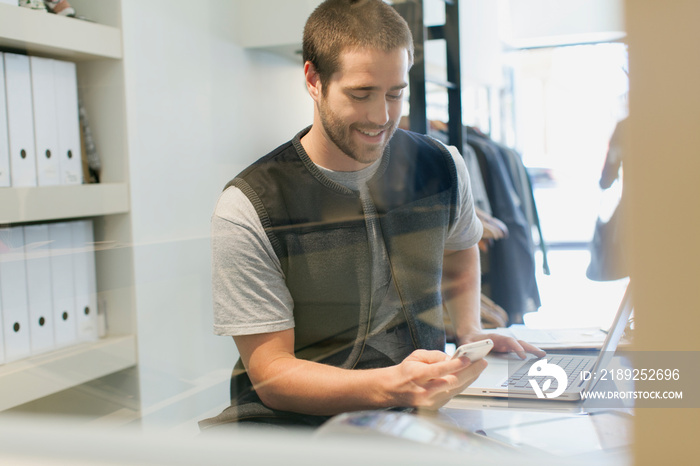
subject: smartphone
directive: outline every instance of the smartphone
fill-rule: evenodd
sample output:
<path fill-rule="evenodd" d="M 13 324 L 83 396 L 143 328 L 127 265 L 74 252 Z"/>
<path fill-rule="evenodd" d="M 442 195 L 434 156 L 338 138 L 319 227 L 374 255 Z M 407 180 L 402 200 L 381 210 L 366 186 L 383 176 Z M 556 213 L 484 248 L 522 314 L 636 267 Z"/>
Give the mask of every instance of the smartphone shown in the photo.
<path fill-rule="evenodd" d="M 480 360 L 487 354 L 488 354 L 493 347 L 493 341 L 490 339 L 486 339 L 459 346 L 456 350 L 452 358 L 467 357 L 473 362 Z"/>

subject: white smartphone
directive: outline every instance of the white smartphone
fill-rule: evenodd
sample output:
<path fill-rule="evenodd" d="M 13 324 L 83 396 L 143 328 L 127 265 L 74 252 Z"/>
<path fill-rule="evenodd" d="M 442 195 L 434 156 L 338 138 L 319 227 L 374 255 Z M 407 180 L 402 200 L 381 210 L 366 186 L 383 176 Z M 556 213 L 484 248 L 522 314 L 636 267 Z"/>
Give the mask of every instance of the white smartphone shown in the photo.
<path fill-rule="evenodd" d="M 462 345 L 457 348 L 452 358 L 467 357 L 473 362 L 478 361 L 488 354 L 493 347 L 493 341 L 490 339 L 486 339 Z"/>

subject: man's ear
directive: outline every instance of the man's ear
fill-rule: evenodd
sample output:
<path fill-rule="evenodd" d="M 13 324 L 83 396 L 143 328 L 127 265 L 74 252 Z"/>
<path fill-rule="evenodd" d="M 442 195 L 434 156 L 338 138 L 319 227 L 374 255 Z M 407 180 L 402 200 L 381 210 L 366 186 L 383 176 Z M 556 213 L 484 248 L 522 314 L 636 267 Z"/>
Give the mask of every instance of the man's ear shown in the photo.
<path fill-rule="evenodd" d="M 310 61 L 306 61 L 304 65 L 305 78 L 307 89 L 313 100 L 317 102 L 322 94 L 320 76 L 314 65 Z"/>

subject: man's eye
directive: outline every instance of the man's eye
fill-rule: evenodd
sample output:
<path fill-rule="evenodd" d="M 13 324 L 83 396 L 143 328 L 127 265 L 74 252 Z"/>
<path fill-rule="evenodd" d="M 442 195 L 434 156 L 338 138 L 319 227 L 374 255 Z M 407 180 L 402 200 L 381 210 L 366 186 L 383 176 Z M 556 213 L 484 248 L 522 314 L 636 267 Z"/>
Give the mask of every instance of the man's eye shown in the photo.
<path fill-rule="evenodd" d="M 369 95 L 360 95 L 350 94 L 350 96 L 353 100 L 358 101 L 364 101 L 368 99 L 369 97 Z"/>
<path fill-rule="evenodd" d="M 387 93 L 387 98 L 391 100 L 401 100 L 402 98 L 402 93 L 400 93 L 396 95 L 388 94 Z"/>

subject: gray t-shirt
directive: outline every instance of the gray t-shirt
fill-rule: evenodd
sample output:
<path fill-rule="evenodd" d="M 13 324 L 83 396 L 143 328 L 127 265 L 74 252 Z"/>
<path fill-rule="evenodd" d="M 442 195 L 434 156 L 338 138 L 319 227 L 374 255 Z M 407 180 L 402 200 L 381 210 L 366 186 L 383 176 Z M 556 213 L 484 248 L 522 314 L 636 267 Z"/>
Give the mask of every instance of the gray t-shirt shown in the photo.
<path fill-rule="evenodd" d="M 293 301 L 286 284 L 282 268 L 257 214 L 249 200 L 237 187 L 228 187 L 219 198 L 211 221 L 214 322 L 214 334 L 232 336 L 275 332 L 294 328 Z M 482 225 L 475 215 L 469 177 L 464 160 L 455 147 L 448 147 L 457 167 L 459 191 L 459 206 L 454 224 L 448 233 L 445 249 L 458 250 L 470 248 L 478 242 L 483 232 Z M 381 247 L 373 247 L 373 292 L 382 293 L 382 298 L 375 301 L 381 303 L 374 311 L 372 331 L 382 331 L 395 315 L 394 287 L 389 277 L 382 270 L 383 241 Z M 319 167 L 326 176 L 347 187 L 360 192 L 362 199 L 367 182 L 380 166 L 378 162 L 356 172 L 335 172 Z"/>

